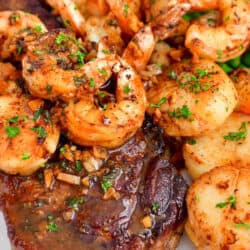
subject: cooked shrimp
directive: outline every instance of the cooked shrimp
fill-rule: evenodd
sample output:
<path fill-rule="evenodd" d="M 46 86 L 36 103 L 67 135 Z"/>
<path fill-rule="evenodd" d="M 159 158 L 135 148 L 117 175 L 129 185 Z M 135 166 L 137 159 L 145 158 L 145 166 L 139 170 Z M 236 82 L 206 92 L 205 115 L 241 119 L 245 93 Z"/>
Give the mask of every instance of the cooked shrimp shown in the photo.
<path fill-rule="evenodd" d="M 121 1 L 113 0 L 107 0 L 107 2 L 112 12 L 116 17 L 118 21 L 123 33 L 131 37 L 132 36 L 139 31 L 139 29 L 143 27 L 143 23 L 140 20 L 140 12 L 139 14 L 140 6 L 140 1 L 138 0 L 119 0 Z"/>
<path fill-rule="evenodd" d="M 129 43 L 123 54 L 123 58 L 139 72 L 139 71 L 144 70 L 147 65 L 149 61 L 155 46 L 156 42 L 150 26 L 145 26 L 144 28 L 140 29 Z"/>
<path fill-rule="evenodd" d="M 86 7 L 90 15 L 101 17 L 99 16 L 103 16 L 107 14 L 109 10 L 109 7 L 106 1 L 107 0 L 86 0 Z"/>
<path fill-rule="evenodd" d="M 249 231 L 250 223 L 250 207 L 249 203 L 250 193 L 250 170 L 238 164 L 229 167 L 227 166 L 218 167 L 203 175 L 197 180 L 193 184 L 188 191 L 187 198 L 188 220 L 186 226 L 186 230 L 189 236 L 195 245 L 197 250 L 210 250 L 228 249 L 235 250 L 245 250 L 249 249 L 250 243 Z M 222 152 L 216 152 L 216 154 L 220 153 Z"/>
<path fill-rule="evenodd" d="M 172 65 L 172 70 L 170 70 L 159 78 L 159 83 L 152 87 L 147 94 L 148 100 L 150 104 L 147 112 L 154 117 L 155 122 L 159 124 L 164 130 L 166 135 L 175 136 L 195 136 L 207 133 L 215 129 L 224 122 L 236 106 L 237 100 L 237 93 L 233 83 L 218 65 L 209 60 L 201 60 L 198 62 L 183 62 Z"/>
<path fill-rule="evenodd" d="M 5 95 L 0 97 L 0 149 L 1 147 L 0 156 L 0 169 L 5 172 L 11 174 L 16 174 L 27 175 L 31 174 L 43 165 L 49 158 L 56 149 L 60 133 L 56 125 L 52 120 L 49 120 L 48 111 L 42 112 L 43 101 L 37 99 L 33 100 L 23 96 Z"/>
<path fill-rule="evenodd" d="M 198 137 L 193 137 L 192 140 L 195 143 L 186 142 L 183 147 L 183 153 L 185 161 L 186 166 L 190 175 L 195 179 L 205 172 L 207 172 L 211 169 L 217 166 L 232 165 L 238 163 L 243 166 L 250 166 L 250 127 L 249 123 L 250 119 L 250 116 L 238 113 L 233 113 L 221 126 L 207 135 Z"/>
<path fill-rule="evenodd" d="M 131 137 L 142 124 L 147 103 L 144 88 L 139 76 L 124 60 L 117 57 L 109 56 L 105 60 L 112 64 L 112 73 L 117 74 L 117 83 L 115 97 L 109 96 L 107 93 L 98 91 L 96 97 L 91 93 L 83 95 L 79 101 L 69 101 L 67 106 L 63 108 L 62 113 L 64 115 L 60 115 L 61 125 L 68 133 L 71 140 L 81 145 L 92 146 L 97 145 L 112 148 L 120 146 Z M 102 76 L 111 75 L 106 68 L 101 68 L 99 74 Z M 87 78 L 96 78 L 92 74 L 87 74 Z M 92 65 L 96 68 L 95 64 Z"/>
<path fill-rule="evenodd" d="M 201 24 L 192 24 L 189 28 L 186 34 L 186 38 L 185 43 L 186 47 L 190 49 L 193 54 L 203 58 L 208 58 L 217 61 L 221 62 L 226 61 L 240 55 L 244 53 L 247 48 L 249 44 L 250 39 L 250 4 L 243 0 L 231 0 L 229 1 L 213 1 L 216 9 L 220 10 L 222 16 L 221 18 L 222 22 L 220 26 L 214 27 L 208 27 Z M 206 0 L 204 6 L 200 4 L 200 1 L 194 1 L 192 6 L 193 10 L 202 7 L 208 10 L 210 7 L 209 3 L 206 7 Z"/>
<path fill-rule="evenodd" d="M 85 19 L 78 9 L 74 1 L 70 0 L 46 0 L 49 5 L 58 13 L 59 13 L 63 20 L 67 25 L 67 29 L 68 28 L 84 37 L 85 35 L 85 29 L 84 27 L 85 23 Z"/>
<path fill-rule="evenodd" d="M 20 78 L 21 80 L 21 72 L 16 70 L 16 68 L 12 65 L 9 63 L 4 63 L 0 62 L 0 95 L 4 95 L 21 93 L 21 89 L 18 87 L 17 82 Z"/>
<path fill-rule="evenodd" d="M 54 30 L 43 35 L 36 41 L 29 45 L 28 50 L 22 61 L 23 67 L 23 76 L 26 81 L 27 87 L 33 96 L 49 99 L 53 99 L 57 98 L 66 99 L 74 97 L 74 95 L 84 81 L 84 71 L 80 70 L 84 63 L 84 57 L 87 53 L 84 48 L 80 40 L 76 39 L 73 33 L 66 30 Z"/>
<path fill-rule="evenodd" d="M 235 86 L 239 96 L 239 100 L 238 104 L 236 108 L 236 111 L 242 112 L 248 114 L 250 114 L 250 69 L 248 68 L 240 68 L 234 72 L 231 76 L 231 77 L 235 84 Z"/>
<path fill-rule="evenodd" d="M 121 37 L 121 30 L 113 14 L 111 12 L 110 14 L 104 17 L 89 17 L 86 22 L 85 26 L 86 34 L 85 40 L 98 44 L 98 57 L 100 58 L 101 56 L 105 57 L 107 53 L 116 53 L 121 54 L 121 52 L 123 48 L 123 41 Z"/>
<path fill-rule="evenodd" d="M 150 63 L 160 65 L 160 66 L 165 68 L 169 67 L 170 63 L 169 52 L 170 54 L 171 49 L 169 45 L 164 41 L 161 41 L 161 40 L 157 42 L 154 48 L 154 50 L 150 59 Z"/>
<path fill-rule="evenodd" d="M 0 14 L 0 39 L 1 43 L 0 50 L 0 58 L 5 59 L 11 58 L 12 59 L 20 60 L 22 55 L 26 50 L 27 43 L 34 40 L 42 33 L 46 32 L 47 30 L 45 26 L 40 19 L 36 16 L 25 12 L 19 11 L 2 11 Z"/>

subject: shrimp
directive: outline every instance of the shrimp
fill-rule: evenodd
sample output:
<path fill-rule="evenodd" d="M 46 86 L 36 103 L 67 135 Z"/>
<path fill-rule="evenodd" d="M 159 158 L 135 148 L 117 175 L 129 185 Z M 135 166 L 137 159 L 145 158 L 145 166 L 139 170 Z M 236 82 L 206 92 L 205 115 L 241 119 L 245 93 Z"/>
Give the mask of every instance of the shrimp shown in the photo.
<path fill-rule="evenodd" d="M 105 17 L 89 17 L 86 22 L 85 26 L 86 34 L 85 40 L 98 44 L 98 57 L 103 56 L 107 55 L 103 52 L 110 53 L 116 53 L 121 54 L 121 53 L 123 46 L 123 42 L 121 36 L 121 30 L 113 14 L 109 13 L 110 14 Z"/>
<path fill-rule="evenodd" d="M 239 100 L 238 104 L 236 108 L 236 111 L 242 112 L 250 115 L 250 69 L 246 68 L 240 68 L 234 72 L 233 73 L 231 76 L 231 77 L 235 84 L 235 86 L 239 96 Z"/>
<path fill-rule="evenodd" d="M 233 113 L 221 126 L 214 131 L 209 133 L 208 135 L 197 137 L 193 137 L 191 141 L 186 142 L 183 147 L 183 155 L 185 160 L 185 164 L 191 177 L 195 179 L 199 177 L 202 174 L 217 166 L 232 165 L 238 163 L 243 166 L 250 166 L 250 154 L 249 150 L 250 146 L 250 127 L 249 123 L 250 119 L 250 116 L 239 113 Z"/>
<path fill-rule="evenodd" d="M 101 86 L 100 84 L 95 84 L 96 94 L 88 92 L 78 101 L 70 100 L 67 106 L 63 107 L 61 112 L 59 114 L 62 128 L 66 131 L 72 141 L 81 145 L 89 146 L 93 146 L 97 145 L 109 148 L 114 148 L 120 146 L 132 136 L 142 124 L 147 104 L 146 97 L 143 85 L 139 76 L 125 61 L 117 56 L 110 55 L 105 58 L 108 63 L 112 65 L 112 72 L 108 73 L 109 69 L 101 68 L 99 73 L 102 77 L 107 75 L 111 76 L 112 73 L 117 74 L 117 84 L 115 93 L 115 97 L 105 92 L 98 90 Z M 95 79 L 95 76 L 88 74 L 87 77 Z M 96 67 L 94 63 L 92 67 Z"/>
<path fill-rule="evenodd" d="M 143 23 L 140 20 L 139 9 L 140 11 L 140 1 L 138 0 L 118 0 L 120 1 L 114 0 L 107 0 L 107 2 L 112 12 L 116 17 L 118 21 L 123 33 L 130 37 L 131 37 L 136 33 L 140 30 L 139 29 L 143 27 Z"/>
<path fill-rule="evenodd" d="M 221 11 L 222 17 L 222 22 L 220 26 L 214 27 L 207 27 L 207 25 L 193 23 L 188 29 L 186 35 L 185 45 L 191 52 L 193 54 L 203 58 L 211 59 L 215 61 L 222 62 L 229 60 L 244 53 L 249 44 L 250 39 L 250 4 L 242 0 L 231 0 L 229 1 L 212 1 L 215 3 L 213 7 Z M 192 9 L 204 9 L 208 10 L 211 6 L 209 4 L 206 6 L 207 1 L 205 1 L 205 5 L 203 5 L 198 1 L 193 1 Z"/>
<path fill-rule="evenodd" d="M 90 15 L 99 17 L 104 16 L 108 13 L 109 9 L 109 7 L 106 1 L 104 0 L 86 0 L 86 7 Z"/>
<path fill-rule="evenodd" d="M 22 56 L 26 51 L 27 42 L 28 43 L 34 40 L 43 33 L 47 31 L 46 27 L 38 17 L 34 15 L 25 12 L 19 11 L 2 11 L 0 14 L 0 39 L 1 43 L 0 50 L 0 57 L 3 59 L 9 59 L 9 58 L 17 60 L 21 60 Z"/>
<path fill-rule="evenodd" d="M 49 5 L 58 13 L 59 13 L 63 20 L 66 25 L 67 23 L 67 28 L 68 28 L 75 32 L 83 37 L 85 36 L 85 30 L 84 26 L 85 24 L 85 19 L 80 12 L 77 7 L 73 0 L 46 0 Z"/>
<path fill-rule="evenodd" d="M 49 117 L 49 112 L 42 109 L 43 101 L 36 99 L 30 99 L 20 95 L 4 95 L 0 97 L 0 149 L 1 147 L 0 156 L 0 169 L 9 174 L 13 174 L 30 175 L 43 165 L 55 151 L 59 138 L 59 130 L 56 125 Z"/>
<path fill-rule="evenodd" d="M 65 100 L 74 97 L 76 92 L 84 81 L 84 71 L 80 70 L 84 62 L 84 57 L 87 53 L 82 44 L 81 41 L 75 38 L 74 34 L 67 30 L 59 29 L 44 34 L 36 41 L 35 41 L 28 46 L 28 50 L 24 57 L 22 62 L 23 68 L 23 76 L 26 81 L 26 85 L 33 96 L 48 99 L 53 99 L 60 98 Z"/>
<path fill-rule="evenodd" d="M 231 80 L 218 65 L 209 60 L 204 59 L 197 62 L 183 62 L 173 65 L 171 70 L 159 77 L 159 83 L 152 87 L 147 93 L 147 97 L 150 104 L 147 112 L 154 117 L 154 121 L 160 125 L 164 130 L 166 135 L 173 136 L 198 136 L 209 132 L 217 128 L 226 120 L 237 104 L 237 93 Z"/>
<path fill-rule="evenodd" d="M 186 232 L 196 246 L 196 249 L 202 250 L 229 249 L 249 249 L 250 243 L 249 231 L 250 219 L 249 215 L 250 213 L 249 199 L 250 195 L 250 170 L 240 164 L 236 164 L 230 167 L 225 165 L 218 167 L 203 175 L 199 179 L 194 182 L 188 191 L 186 199 L 188 212 L 188 219 L 186 225 Z"/>
<path fill-rule="evenodd" d="M 155 37 L 159 38 L 163 40 L 172 36 L 179 34 L 180 30 L 182 32 L 186 30 L 187 24 L 185 24 L 189 22 L 184 21 L 182 18 L 183 15 L 190 10 L 191 5 L 186 1 L 175 1 L 177 0 L 171 1 L 160 0 L 154 1 L 148 0 L 144 0 L 142 5 L 145 13 L 146 18 L 146 22 L 151 26 Z"/>
<path fill-rule="evenodd" d="M 123 57 L 129 64 L 135 68 L 138 72 L 145 69 L 149 61 L 155 46 L 156 42 L 150 26 L 145 26 L 144 28 L 140 29 L 129 43 L 127 47 L 124 51 L 123 53 Z"/>
<path fill-rule="evenodd" d="M 17 83 L 20 78 L 21 80 L 21 72 L 16 70 L 16 68 L 12 65 L 9 63 L 4 63 L 0 62 L 0 95 L 4 95 L 15 94 L 21 93 L 21 89 L 18 87 Z"/>

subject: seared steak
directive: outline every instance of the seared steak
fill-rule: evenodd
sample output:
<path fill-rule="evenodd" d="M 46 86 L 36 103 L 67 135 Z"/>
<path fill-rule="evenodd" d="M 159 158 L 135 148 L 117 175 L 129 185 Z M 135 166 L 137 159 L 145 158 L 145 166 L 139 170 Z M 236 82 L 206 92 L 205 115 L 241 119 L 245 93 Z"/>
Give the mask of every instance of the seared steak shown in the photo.
<path fill-rule="evenodd" d="M 1 204 L 7 221 L 9 236 L 17 249 L 34 250 L 45 250 L 49 249 L 64 250 L 69 250 L 73 247 L 80 250 L 95 249 L 175 249 L 182 231 L 182 227 L 185 216 L 185 204 L 184 200 L 187 188 L 185 181 L 178 173 L 167 157 L 169 150 L 163 139 L 162 130 L 152 125 L 151 121 L 146 121 L 143 127 L 133 138 L 120 148 L 109 152 L 109 156 L 104 165 L 101 169 L 106 169 L 101 176 L 90 176 L 90 185 L 88 193 L 83 194 L 83 187 L 70 185 L 59 181 L 55 182 L 51 190 L 45 188 L 44 182 L 39 173 L 30 177 L 9 176 L 0 174 L 1 186 Z M 119 195 L 117 199 L 104 199 L 103 182 L 109 182 Z M 146 225 L 143 219 L 148 220 L 151 225 Z M 53 164 L 49 164 L 48 168 L 53 168 Z"/>

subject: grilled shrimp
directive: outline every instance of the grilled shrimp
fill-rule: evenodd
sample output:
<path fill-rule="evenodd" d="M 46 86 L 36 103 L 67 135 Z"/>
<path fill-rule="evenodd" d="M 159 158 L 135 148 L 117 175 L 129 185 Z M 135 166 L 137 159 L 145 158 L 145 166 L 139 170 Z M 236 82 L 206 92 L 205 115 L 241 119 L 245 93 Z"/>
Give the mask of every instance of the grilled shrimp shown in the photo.
<path fill-rule="evenodd" d="M 47 30 L 45 26 L 40 19 L 36 16 L 25 12 L 19 11 L 2 11 L 0 14 L 0 39 L 1 43 L 0 48 L 0 58 L 5 59 L 12 58 L 10 59 L 20 60 L 23 54 L 26 50 L 27 43 L 34 40 L 42 33 L 46 32 Z"/>
<path fill-rule="evenodd" d="M 184 62 L 173 65 L 171 70 L 164 74 L 159 79 L 159 83 L 152 87 L 147 94 L 148 100 L 150 104 L 147 112 L 154 117 L 155 122 L 159 124 L 164 130 L 166 135 L 175 136 L 195 136 L 207 133 L 215 129 L 223 123 L 234 109 L 237 103 L 237 93 L 233 83 L 229 77 L 225 74 L 221 68 L 210 60 L 201 60 L 198 62 Z"/>
<path fill-rule="evenodd" d="M 63 107 L 60 115 L 61 125 L 68 133 L 70 139 L 76 143 L 81 145 L 92 146 L 97 145 L 112 148 L 118 147 L 131 137 L 142 124 L 147 103 L 144 88 L 139 75 L 122 59 L 112 55 L 105 58 L 96 60 L 104 60 L 110 64 L 112 71 L 108 68 L 104 66 L 100 69 L 94 60 L 92 67 L 98 67 L 99 69 L 99 76 L 104 77 L 103 85 L 106 80 L 106 76 L 110 77 L 112 73 L 117 75 L 117 84 L 115 93 L 115 97 L 112 95 L 102 91 L 99 89 L 102 85 L 95 80 L 95 75 L 92 75 L 90 71 L 86 76 L 88 79 L 92 79 L 95 90 L 94 92 L 88 92 L 78 101 L 70 100 L 67 106 Z"/>
<path fill-rule="evenodd" d="M 9 63 L 4 63 L 0 62 L 0 95 L 16 94 L 21 93 L 21 89 L 18 87 L 17 82 L 20 78 L 21 80 L 21 72 L 16 70 L 16 68 L 12 65 Z"/>
<path fill-rule="evenodd" d="M 229 167 L 225 166 L 218 167 L 203 175 L 197 180 L 193 184 L 188 191 L 186 201 L 187 201 L 188 217 L 186 228 L 187 233 L 195 245 L 197 250 L 214 250 L 225 249 L 238 250 L 242 249 L 246 250 L 249 249 L 250 243 L 249 231 L 250 219 L 249 215 L 250 211 L 249 199 L 250 195 L 250 173 L 249 168 L 237 164 Z M 215 154 L 222 153 L 221 151 Z"/>
<path fill-rule="evenodd" d="M 249 150 L 250 146 L 250 127 L 249 123 L 250 119 L 250 116 L 239 113 L 233 113 L 221 126 L 207 135 L 198 137 L 193 137 L 191 141 L 186 142 L 183 147 L 183 153 L 185 161 L 186 166 L 190 175 L 195 179 L 204 173 L 217 166 L 232 165 L 238 163 L 243 166 L 250 166 L 250 154 Z"/>
<path fill-rule="evenodd" d="M 239 100 L 238 104 L 236 108 L 236 111 L 242 112 L 250 115 L 250 69 L 246 68 L 240 68 L 234 72 L 233 73 L 231 76 L 231 77 L 235 84 L 235 86 L 239 96 Z"/>
<path fill-rule="evenodd" d="M 65 30 L 56 30 L 43 34 L 39 39 L 28 46 L 28 50 L 24 57 L 22 62 L 23 68 L 23 76 L 26 81 L 27 87 L 33 96 L 49 99 L 61 98 L 62 99 L 68 99 L 73 97 L 78 89 L 84 81 L 84 73 L 81 69 L 84 63 L 84 56 L 86 55 L 86 51 L 83 46 L 80 40 L 76 39 L 72 32 Z"/>
<path fill-rule="evenodd" d="M 43 101 L 36 99 L 27 99 L 26 97 L 18 95 L 4 95 L 0 97 L 0 169 L 9 174 L 16 174 L 27 175 L 31 174 L 43 165 L 49 158 L 56 149 L 60 133 L 56 125 L 50 119 L 48 111 L 42 110 Z"/>
<path fill-rule="evenodd" d="M 163 40 L 171 36 L 178 35 L 180 34 L 180 30 L 182 31 L 184 27 L 186 28 L 188 22 L 184 21 L 182 17 L 185 13 L 189 11 L 191 6 L 187 1 L 175 1 L 177 0 L 171 1 L 159 0 L 155 1 L 149 0 L 143 0 L 143 8 L 145 13 L 146 21 L 152 28 L 154 35 L 159 38 Z"/>
<path fill-rule="evenodd" d="M 100 58 L 102 55 L 104 58 L 107 53 L 116 53 L 121 54 L 121 53 L 123 46 L 123 41 L 121 37 L 121 30 L 117 23 L 115 22 L 117 22 L 113 14 L 109 13 L 107 16 L 103 17 L 89 17 L 86 21 L 85 25 L 86 35 L 85 40 L 99 44 L 98 45 L 98 57 Z"/>
<path fill-rule="evenodd" d="M 141 5 L 139 0 L 118 0 L 120 1 L 114 0 L 106 0 L 109 5 L 110 9 L 112 12 L 116 17 L 118 21 L 123 33 L 130 37 L 132 36 L 139 31 L 139 29 L 143 27 L 143 23 L 140 20 L 140 15 L 139 11 L 140 9 L 140 5 Z"/>
<path fill-rule="evenodd" d="M 54 9 L 56 13 L 59 13 L 67 27 L 78 34 L 80 34 L 83 38 L 85 35 L 85 29 L 84 27 L 85 23 L 85 19 L 78 9 L 74 1 L 70 0 L 46 0 L 49 5 Z"/>
<path fill-rule="evenodd" d="M 221 11 L 221 25 L 216 27 L 207 27 L 207 25 L 199 24 L 195 23 L 190 26 L 186 34 L 185 45 L 193 54 L 203 58 L 206 58 L 221 62 L 231 59 L 244 53 L 249 44 L 250 38 L 250 5 L 247 1 L 241 0 L 231 0 L 229 1 L 214 1 L 210 4 L 206 4 L 208 1 L 192 1 L 192 9 L 204 10 L 208 10 L 212 7 Z"/>
<path fill-rule="evenodd" d="M 86 0 L 86 7 L 90 15 L 101 17 L 99 16 L 103 16 L 107 14 L 109 10 L 109 7 L 106 1 L 107 0 Z"/>
<path fill-rule="evenodd" d="M 127 47 L 124 51 L 123 54 L 123 58 L 139 72 L 139 71 L 144 70 L 149 61 L 155 46 L 156 42 L 150 26 L 145 26 L 145 27 L 138 31 L 131 41 L 129 43 Z"/>

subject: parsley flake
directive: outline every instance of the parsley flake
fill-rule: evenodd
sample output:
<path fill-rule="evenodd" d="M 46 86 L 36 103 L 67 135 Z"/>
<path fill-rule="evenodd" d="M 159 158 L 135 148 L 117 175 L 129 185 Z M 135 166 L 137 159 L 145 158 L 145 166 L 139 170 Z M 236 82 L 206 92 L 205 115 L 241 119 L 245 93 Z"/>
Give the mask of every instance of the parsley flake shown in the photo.
<path fill-rule="evenodd" d="M 164 104 L 166 101 L 167 100 L 166 97 L 162 97 L 159 102 L 155 104 L 153 103 L 152 102 L 149 106 L 152 108 L 160 108 L 162 104 Z"/>
<path fill-rule="evenodd" d="M 18 134 L 19 136 L 20 130 L 19 128 L 15 126 L 12 127 L 8 125 L 5 127 L 5 132 L 7 133 L 8 137 L 9 138 L 13 138 L 17 136 Z"/>
<path fill-rule="evenodd" d="M 250 230 L 250 224 L 248 224 L 244 222 L 240 223 L 238 223 L 234 225 L 236 227 L 234 228 L 240 229 L 238 228 L 242 228 Z"/>
<path fill-rule="evenodd" d="M 108 180 L 105 181 L 101 183 L 101 187 L 104 192 L 108 192 L 107 191 L 112 185 L 110 181 Z"/>
<path fill-rule="evenodd" d="M 237 141 L 243 139 L 245 139 L 247 137 L 248 133 L 246 125 L 246 122 L 243 122 L 240 127 L 238 132 L 230 132 L 226 135 L 222 137 L 226 140 L 235 141 Z"/>
<path fill-rule="evenodd" d="M 152 205 L 151 210 L 155 212 L 156 211 L 158 210 L 160 206 L 158 202 L 154 202 Z"/>
<path fill-rule="evenodd" d="M 55 222 L 51 221 L 46 225 L 47 230 L 51 232 L 59 232 L 59 229 Z"/>
<path fill-rule="evenodd" d="M 190 117 L 192 114 L 189 109 L 187 105 L 184 105 L 180 108 L 178 108 L 172 111 L 169 111 L 168 113 L 171 118 L 178 118 L 176 119 L 182 118 L 186 119 Z"/>
<path fill-rule="evenodd" d="M 22 160 L 26 160 L 30 159 L 31 155 L 30 157 L 30 154 L 26 153 L 22 153 L 21 158 Z"/>
<path fill-rule="evenodd" d="M 127 4 L 124 4 L 123 9 L 123 13 L 126 18 L 128 15 L 129 4 L 125 3 Z"/>
<path fill-rule="evenodd" d="M 227 201 L 219 203 L 216 204 L 216 208 L 223 208 L 227 206 L 228 205 L 230 205 L 230 208 L 235 208 L 236 206 L 236 197 L 234 195 L 230 196 L 227 200 Z"/>

